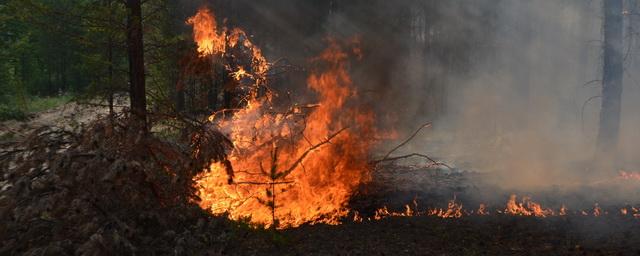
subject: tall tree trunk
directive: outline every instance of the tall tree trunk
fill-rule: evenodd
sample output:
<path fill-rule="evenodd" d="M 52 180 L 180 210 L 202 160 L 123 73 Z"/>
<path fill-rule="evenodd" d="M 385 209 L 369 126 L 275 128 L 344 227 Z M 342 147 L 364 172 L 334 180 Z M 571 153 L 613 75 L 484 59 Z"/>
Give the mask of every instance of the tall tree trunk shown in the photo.
<path fill-rule="evenodd" d="M 113 78 L 114 74 L 113 63 L 113 46 L 114 42 L 112 32 L 109 30 L 108 32 L 107 45 L 108 70 L 108 86 L 107 97 L 109 108 L 109 114 L 112 118 L 114 114 L 114 93 Z M 112 0 L 107 0 L 106 4 L 109 9 L 109 16 L 108 18 L 109 20 L 110 30 L 113 26 L 113 19 L 112 4 Z"/>
<path fill-rule="evenodd" d="M 610 162 L 614 159 L 619 138 L 622 87 L 623 71 L 623 0 L 607 0 L 603 2 L 605 15 L 604 22 L 604 61 L 602 85 L 602 105 L 600 114 L 599 131 L 597 145 L 597 152 L 600 159 Z"/>
<path fill-rule="evenodd" d="M 60 57 L 61 63 L 61 67 L 60 65 L 61 71 L 60 73 L 61 77 L 60 76 L 61 80 L 60 88 L 55 92 L 54 91 L 54 95 L 62 91 L 62 92 L 66 91 L 68 87 L 67 80 L 67 64 L 66 57 L 67 59 L 66 48 L 61 55 Z"/>
<path fill-rule="evenodd" d="M 636 70 L 637 64 L 640 63 L 636 57 L 640 55 L 636 52 L 640 49 L 640 5 L 639 0 L 629 0 L 627 8 L 628 12 L 626 16 L 627 18 L 627 35 L 624 37 L 627 38 L 627 46 L 630 50 L 629 52 L 636 56 L 630 56 L 629 66 L 629 70 Z"/>
<path fill-rule="evenodd" d="M 131 109 L 137 119 L 137 123 L 143 131 L 147 132 L 147 123 L 146 118 L 147 114 L 146 107 L 145 81 L 144 62 L 143 36 L 142 23 L 141 0 L 127 0 L 126 5 L 128 13 L 127 26 L 127 41 L 129 60 L 130 93 Z"/>
<path fill-rule="evenodd" d="M 179 1 L 169 0 L 166 3 L 169 10 L 169 24 L 170 32 L 174 35 L 182 34 L 184 25 L 184 16 L 182 16 L 184 12 L 184 7 Z M 170 91 L 174 104 L 176 112 L 180 113 L 185 110 L 185 94 L 184 92 L 185 88 L 180 88 L 183 86 L 179 86 L 180 73 L 177 69 L 173 72 L 171 72 L 171 84 L 173 85 Z M 176 67 L 180 67 L 180 58 L 183 53 L 182 49 L 186 48 L 183 41 L 174 44 L 175 48 L 170 56 L 172 64 Z"/>

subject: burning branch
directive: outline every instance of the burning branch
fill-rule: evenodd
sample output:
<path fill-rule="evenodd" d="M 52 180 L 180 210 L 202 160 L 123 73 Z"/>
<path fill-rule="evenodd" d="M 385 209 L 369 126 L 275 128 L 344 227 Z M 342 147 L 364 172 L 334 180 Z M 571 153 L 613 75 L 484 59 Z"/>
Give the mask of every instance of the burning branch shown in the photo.
<path fill-rule="evenodd" d="M 322 146 L 328 143 L 335 137 L 344 131 L 348 129 L 348 127 L 345 127 L 327 137 L 328 138 L 311 147 L 304 152 L 293 164 L 289 169 L 285 170 L 282 174 L 283 177 L 287 176 L 290 173 L 297 168 L 297 166 L 301 164 L 304 159 L 306 158 L 309 153 Z"/>
<path fill-rule="evenodd" d="M 225 165 L 219 161 L 213 161 L 202 174 L 195 177 L 201 199 L 200 206 L 216 214 L 227 214 L 232 219 L 242 219 L 251 218 L 251 222 L 258 225 L 295 227 L 307 223 L 337 224 L 340 218 L 347 214 L 346 205 L 353 191 L 364 181 L 369 179 L 367 158 L 371 145 L 370 141 L 360 139 L 364 137 L 372 137 L 374 114 L 354 107 L 349 102 L 358 95 L 353 91 L 351 79 L 347 71 L 348 55 L 336 40 L 329 40 L 329 48 L 312 60 L 316 65 L 308 78 L 306 87 L 317 95 L 317 104 L 303 105 L 292 103 L 284 113 L 276 110 L 286 106 L 274 106 L 274 98 L 279 96 L 268 89 L 269 77 L 281 70 L 288 67 L 282 60 L 270 65 L 258 48 L 249 41 L 245 33 L 235 28 L 227 32 L 226 50 L 223 56 L 226 70 L 234 73 L 237 77 L 228 76 L 237 86 L 235 91 L 245 104 L 237 104 L 238 109 L 233 111 L 229 118 L 217 118 L 229 112 L 225 110 L 212 115 L 210 119 L 216 129 L 227 136 L 233 145 L 228 157 L 229 165 L 236 169 L 234 182 L 229 183 Z M 275 187 L 287 184 L 296 184 L 276 193 Z M 269 187 L 266 192 L 267 200 L 262 200 L 265 194 L 263 185 Z M 249 66 L 243 61 L 251 59 Z M 301 166 L 304 172 L 296 171 Z M 281 205 L 276 204 L 276 198 Z"/>
<path fill-rule="evenodd" d="M 348 129 L 348 126 L 330 135 L 324 140 L 314 145 L 308 149 L 288 168 L 283 171 L 278 171 L 278 147 L 274 145 L 271 152 L 271 167 L 268 172 L 264 168 L 262 162 L 259 163 L 260 171 L 263 175 L 269 178 L 271 182 L 260 182 L 244 181 L 233 183 L 237 185 L 268 185 L 270 188 L 267 195 L 271 200 L 267 202 L 260 200 L 262 202 L 271 209 L 273 228 L 277 228 L 277 219 L 275 214 L 276 206 L 276 191 L 275 189 L 276 185 L 281 185 L 294 183 L 294 181 L 277 181 L 285 178 L 298 167 L 311 152 L 330 142 L 334 138 L 344 131 Z"/>

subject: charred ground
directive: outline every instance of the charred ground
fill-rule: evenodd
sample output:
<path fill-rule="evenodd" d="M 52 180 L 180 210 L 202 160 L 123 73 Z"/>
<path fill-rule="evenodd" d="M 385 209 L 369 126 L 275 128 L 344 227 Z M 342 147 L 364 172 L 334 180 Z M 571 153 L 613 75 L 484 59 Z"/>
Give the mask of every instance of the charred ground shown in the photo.
<path fill-rule="evenodd" d="M 403 212 L 405 205 L 417 201 L 416 211 L 432 207 L 446 208 L 446 202 L 454 197 L 464 206 L 474 210 L 479 203 L 486 203 L 492 213 L 484 216 L 471 215 L 460 218 L 442 218 L 434 216 L 385 217 L 379 220 L 366 220 L 356 223 L 349 217 L 340 225 L 305 225 L 299 228 L 279 230 L 254 229 L 244 222 L 231 222 L 223 216 L 214 217 L 190 201 L 194 194 L 190 184 L 193 167 L 200 165 L 190 157 L 189 146 L 159 138 L 145 137 L 126 129 L 122 119 L 110 120 L 104 119 L 90 125 L 88 129 L 75 132 L 53 128 L 36 129 L 24 142 L 7 147 L 18 154 L 3 152 L 3 168 L 2 191 L 0 195 L 2 254 L 53 255 L 77 254 L 84 255 L 138 254 L 181 255 L 205 254 L 212 255 L 255 255 L 268 254 L 291 255 L 581 255 L 637 255 L 640 251 L 640 221 L 632 216 L 617 214 L 620 207 L 630 206 L 620 201 L 601 202 L 603 212 L 609 212 L 598 217 L 578 213 L 544 218 L 499 214 L 512 191 L 501 190 L 488 182 L 492 175 L 439 168 L 401 165 L 388 165 L 375 171 L 373 182 L 363 185 L 350 202 L 350 207 L 362 213 L 363 218 L 373 217 L 376 210 L 386 205 L 392 211 Z M 620 188 L 612 183 L 568 191 L 557 189 L 536 192 L 532 197 L 549 206 L 562 202 L 573 202 L 572 206 L 584 206 L 586 211 L 592 210 L 593 202 L 619 192 Z M 152 173 L 157 167 L 166 170 L 165 174 Z M 634 181 L 626 181 L 627 186 L 638 186 Z M 28 150 L 33 150 L 29 156 L 22 154 Z"/>

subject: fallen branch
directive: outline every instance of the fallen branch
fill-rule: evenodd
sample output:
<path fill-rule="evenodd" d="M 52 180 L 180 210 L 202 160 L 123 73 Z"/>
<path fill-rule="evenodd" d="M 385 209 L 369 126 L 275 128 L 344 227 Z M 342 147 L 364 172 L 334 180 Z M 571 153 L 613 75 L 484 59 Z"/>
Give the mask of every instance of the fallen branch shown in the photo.
<path fill-rule="evenodd" d="M 445 163 L 437 161 L 430 157 L 424 154 L 417 153 L 413 153 L 406 155 L 398 156 L 394 157 L 390 157 L 391 154 L 411 141 L 423 128 L 427 127 L 431 127 L 431 123 L 429 122 L 422 125 L 410 136 L 397 146 L 391 150 L 381 159 L 372 161 L 373 166 L 383 162 L 387 162 L 414 157 L 421 157 L 426 159 L 434 165 L 439 166 L 444 166 L 453 171 L 453 168 Z"/>
<path fill-rule="evenodd" d="M 433 165 L 440 166 L 444 166 L 451 170 L 455 169 L 454 168 L 445 163 L 437 161 L 426 155 L 418 153 L 413 153 L 411 154 L 394 157 L 378 160 L 371 162 L 374 164 L 379 164 L 379 163 L 392 161 L 409 158 L 414 157 L 421 157 L 426 159 L 430 161 Z"/>
<path fill-rule="evenodd" d="M 405 145 L 413 139 L 423 128 L 427 127 L 431 127 L 431 123 L 429 122 L 430 123 L 426 123 L 420 126 L 413 134 L 400 144 L 387 153 L 383 159 L 381 160 L 383 160 L 387 159 L 390 155 L 398 149 Z"/>

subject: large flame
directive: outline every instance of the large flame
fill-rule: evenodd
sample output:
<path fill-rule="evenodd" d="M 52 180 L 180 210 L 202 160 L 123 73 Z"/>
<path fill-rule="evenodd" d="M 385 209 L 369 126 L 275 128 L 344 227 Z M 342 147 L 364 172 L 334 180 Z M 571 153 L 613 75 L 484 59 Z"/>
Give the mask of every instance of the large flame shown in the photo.
<path fill-rule="evenodd" d="M 271 103 L 272 96 L 258 97 L 257 93 L 248 94 L 246 103 L 242 109 L 236 111 L 231 118 L 223 119 L 213 115 L 209 119 L 216 124 L 219 130 L 227 134 L 234 146 L 228 158 L 233 171 L 233 180 L 229 182 L 228 164 L 213 162 L 207 171 L 195 178 L 201 199 L 200 206 L 216 214 L 228 214 L 231 219 L 249 219 L 252 223 L 268 226 L 293 227 L 308 223 L 320 223 L 337 224 L 340 218 L 348 214 L 346 203 L 358 185 L 369 178 L 367 159 L 372 139 L 373 116 L 370 112 L 358 110 L 352 103 L 356 96 L 347 68 L 349 56 L 338 42 L 329 40 L 329 47 L 311 62 L 316 67 L 308 79 L 306 87 L 317 94 L 317 104 L 296 104 L 280 112 Z M 241 29 L 233 29 L 224 39 L 223 46 L 217 46 L 219 34 L 214 31 L 215 22 L 210 11 L 202 9 L 188 22 L 194 25 L 194 37 L 201 53 L 209 49 L 228 51 L 241 46 L 252 54 L 251 71 L 242 66 L 226 68 L 236 80 L 252 78 L 256 84 L 264 82 L 268 68 L 267 62 L 258 48 L 253 45 Z"/>

